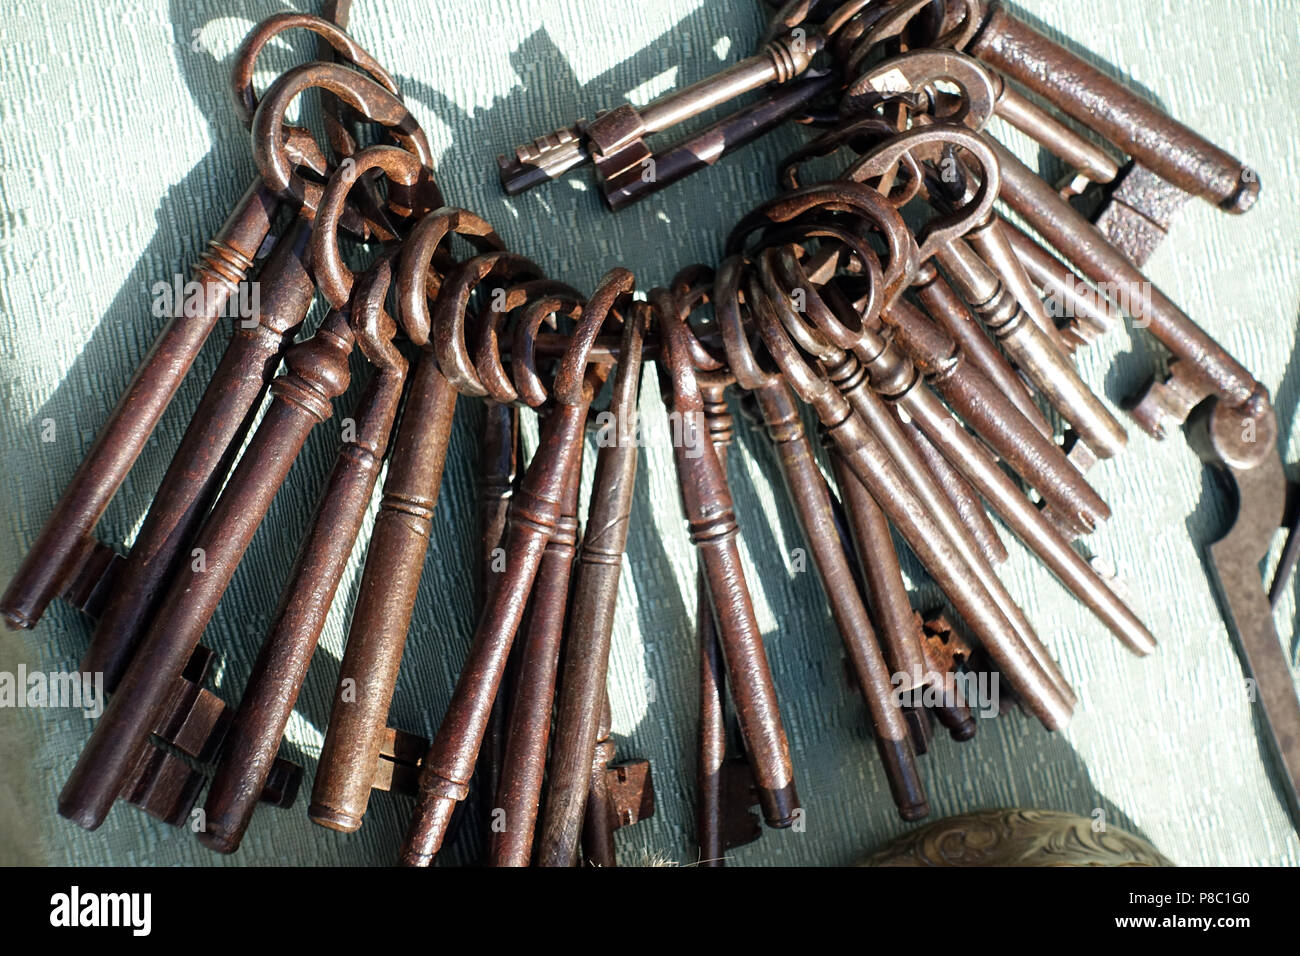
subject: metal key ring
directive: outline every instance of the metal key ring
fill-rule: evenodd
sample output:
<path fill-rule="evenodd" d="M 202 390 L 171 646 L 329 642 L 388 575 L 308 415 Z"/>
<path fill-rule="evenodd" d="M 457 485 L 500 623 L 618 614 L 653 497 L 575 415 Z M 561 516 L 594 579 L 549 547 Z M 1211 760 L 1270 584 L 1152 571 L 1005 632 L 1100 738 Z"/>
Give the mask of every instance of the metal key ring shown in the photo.
<path fill-rule="evenodd" d="M 881 308 L 887 308 L 913 281 L 920 263 L 919 250 L 910 230 L 893 204 L 875 190 L 860 182 L 838 181 L 803 187 L 770 200 L 744 216 L 728 237 L 726 248 L 728 254 L 744 251 L 749 234 L 772 223 L 787 224 L 814 210 L 850 213 L 863 221 L 864 225 L 877 231 L 885 241 L 887 257 L 883 278 Z"/>
<path fill-rule="evenodd" d="M 940 81 L 950 82 L 959 89 L 959 105 L 954 113 L 941 117 L 944 122 L 980 129 L 994 114 L 998 98 L 998 83 L 990 72 L 972 57 L 950 50 L 925 49 L 909 52 L 879 63 L 863 74 L 848 87 L 841 101 L 841 115 L 851 115 L 870 111 L 882 104 L 901 100 L 907 103 L 919 94 L 924 94 Z"/>
<path fill-rule="evenodd" d="M 407 363 L 394 341 L 398 326 L 397 322 L 384 306 L 392 281 L 394 263 L 399 250 L 393 249 L 386 252 L 357 277 L 348 306 L 350 321 L 357 344 L 367 360 L 381 370 L 405 370 Z"/>
<path fill-rule="evenodd" d="M 748 299 L 742 304 L 741 295 L 749 263 L 742 255 L 731 255 L 720 265 L 714 284 L 714 308 L 731 372 L 738 386 L 747 391 L 758 390 L 780 379 L 780 372 L 763 367 L 749 340 L 750 332 L 757 334 L 756 323 L 745 320 L 745 312 L 752 312 L 752 304 Z"/>
<path fill-rule="evenodd" d="M 621 326 L 623 319 L 616 306 L 630 301 L 635 285 L 635 275 L 625 268 L 615 267 L 605 274 L 584 306 L 571 337 L 571 342 L 561 359 L 553 383 L 553 395 L 557 402 L 567 405 L 577 405 L 589 399 L 592 385 L 587 369 L 590 354 L 599 332 L 608 318 L 614 316 Z"/>
<path fill-rule="evenodd" d="M 525 257 L 508 251 L 493 251 L 478 255 L 461 264 L 448 275 L 435 301 L 430 340 L 441 371 L 450 383 L 462 394 L 484 397 L 490 394 L 478 376 L 465 339 L 470 297 L 481 282 L 489 276 L 496 276 L 513 284 L 526 278 L 541 279 L 546 276 L 538 265 Z"/>
<path fill-rule="evenodd" d="M 682 268 L 670 281 L 668 288 L 690 335 L 691 350 L 698 377 L 704 384 L 722 387 L 734 383 L 735 378 L 727 366 L 725 351 L 720 355 L 716 354 L 705 344 L 691 324 L 690 317 L 696 310 L 713 302 L 713 292 L 716 275 L 713 269 L 703 264 L 694 264 Z"/>
<path fill-rule="evenodd" d="M 423 346 L 429 342 L 431 323 L 428 300 L 437 296 L 441 285 L 440 278 L 433 267 L 445 240 L 454 234 L 463 236 L 480 252 L 504 251 L 504 244 L 490 223 L 468 210 L 444 206 L 425 215 L 417 222 L 404 241 L 397 275 L 398 285 L 398 309 L 405 332 L 414 344 Z"/>
<path fill-rule="evenodd" d="M 270 40 L 292 29 L 307 29 L 325 39 L 333 49 L 370 75 L 372 79 L 395 96 L 400 95 L 396 81 L 382 65 L 337 24 L 329 20 L 307 13 L 288 12 L 274 15 L 257 24 L 237 50 L 230 78 L 231 90 L 237 115 L 243 126 L 250 129 L 259 104 L 254 88 L 253 79 L 257 58 Z"/>
<path fill-rule="evenodd" d="M 476 367 L 480 377 L 492 392 L 492 379 L 502 380 L 510 388 L 500 388 L 499 402 L 521 400 L 530 407 L 539 408 L 550 397 L 537 372 L 536 357 L 537 335 L 543 323 L 553 325 L 556 314 L 563 314 L 575 320 L 580 316 L 586 300 L 581 293 L 564 284 L 548 279 L 522 283 L 507 290 L 505 308 L 493 311 L 484 324 L 484 332 L 477 350 L 479 357 Z M 497 329 L 509 312 L 519 308 L 528 303 L 513 331 L 511 353 L 511 376 L 505 376 L 498 349 L 492 348 L 492 363 L 486 361 L 489 345 L 495 346 Z"/>
<path fill-rule="evenodd" d="M 314 278 L 324 297 L 334 308 L 341 308 L 351 294 L 355 275 L 343 262 L 338 239 L 338 225 L 346 209 L 350 192 L 370 170 L 380 169 L 390 181 L 410 187 L 410 195 L 421 207 L 415 210 L 396 209 L 404 218 L 443 207 L 443 199 L 431 172 L 415 154 L 394 146 L 376 145 L 362 150 L 346 161 L 328 180 L 319 199 L 311 239 Z M 413 340 L 410 329 L 404 329 Z"/>
<path fill-rule="evenodd" d="M 314 62 L 288 70 L 268 89 L 254 116 L 252 128 L 252 149 L 259 171 L 270 188 L 301 205 L 305 216 L 313 218 L 325 186 L 304 179 L 285 153 L 287 134 L 284 128 L 284 116 L 291 102 L 305 90 L 315 87 L 328 91 L 369 119 L 385 127 L 399 145 L 416 156 L 422 165 L 432 169 L 432 156 L 426 137 L 415 118 L 396 97 L 373 80 L 338 64 Z"/>
<path fill-rule="evenodd" d="M 975 158 L 979 166 L 980 184 L 974 195 L 964 204 L 931 220 L 918 234 L 914 241 L 919 248 L 918 264 L 931 258 L 938 249 L 990 219 L 1000 186 L 1000 172 L 994 151 L 979 133 L 966 128 L 945 123 L 936 124 L 909 129 L 856 161 L 844 173 L 843 177 L 860 183 L 892 174 L 903 160 L 915 151 L 941 158 L 945 149 L 959 147 Z"/>

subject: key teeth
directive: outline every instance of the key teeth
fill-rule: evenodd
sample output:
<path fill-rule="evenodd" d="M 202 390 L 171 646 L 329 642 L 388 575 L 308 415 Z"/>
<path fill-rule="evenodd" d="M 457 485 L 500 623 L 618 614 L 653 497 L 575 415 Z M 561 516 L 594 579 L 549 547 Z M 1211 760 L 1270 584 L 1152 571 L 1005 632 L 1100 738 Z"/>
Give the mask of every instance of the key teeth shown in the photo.
<path fill-rule="evenodd" d="M 517 147 L 512 158 L 502 154 L 497 157 L 500 180 L 507 194 L 516 195 L 557 178 L 589 159 L 588 154 L 576 127 L 569 127 L 538 137 L 527 144 Z"/>

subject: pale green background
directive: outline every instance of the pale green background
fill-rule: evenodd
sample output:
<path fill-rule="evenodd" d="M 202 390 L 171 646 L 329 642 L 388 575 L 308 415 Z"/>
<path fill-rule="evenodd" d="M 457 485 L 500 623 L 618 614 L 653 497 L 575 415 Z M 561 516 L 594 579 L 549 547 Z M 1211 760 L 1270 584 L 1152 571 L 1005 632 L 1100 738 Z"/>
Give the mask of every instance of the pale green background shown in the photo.
<path fill-rule="evenodd" d="M 9 0 L 0 5 L 0 192 L 0 343 L 0 579 L 6 581 L 154 334 L 148 286 L 187 268 L 254 172 L 246 140 L 225 97 L 230 56 L 253 22 L 283 7 L 278 2 Z M 988 724 L 965 746 L 941 738 L 922 764 L 936 818 L 974 808 L 1013 804 L 1071 811 L 1139 831 L 1178 864 L 1296 864 L 1300 847 L 1271 781 L 1238 661 L 1210 593 L 1200 555 L 1226 521 L 1225 495 L 1178 436 L 1160 445 L 1132 428 L 1129 451 L 1092 474 L 1115 514 L 1089 546 L 1111 563 L 1162 646 L 1151 659 L 1135 660 L 1016 546 L 1003 574 L 1079 692 L 1079 711 L 1066 731 L 1052 735 L 1019 714 Z M 674 84 L 696 80 L 751 49 L 761 28 L 754 0 L 555 0 L 357 0 L 353 34 L 393 71 L 433 141 L 446 196 L 489 217 L 512 246 L 584 289 L 615 263 L 629 266 L 648 288 L 690 261 L 717 261 L 724 230 L 773 187 L 771 168 L 792 137 L 767 141 L 617 217 L 604 212 L 584 175 L 508 201 L 497 188 L 493 159 L 502 150 L 628 96 L 639 103 Z M 1292 357 L 1300 292 L 1296 107 L 1297 5 L 1293 0 L 1187 3 L 1170 0 L 1024 0 L 1020 9 L 1162 101 L 1172 112 L 1259 169 L 1265 189 L 1256 210 L 1238 219 L 1194 202 L 1149 267 L 1150 275 L 1267 384 L 1277 400 L 1284 452 L 1294 459 L 1300 367 Z M 894 814 L 857 699 L 844 686 L 839 644 L 814 575 L 791 570 L 799 537 L 763 437 L 742 426 L 731 472 L 748 562 L 807 811 L 806 832 L 771 832 L 733 855 L 739 864 L 842 864 L 907 829 Z M 654 761 L 659 814 L 618 838 L 625 863 L 655 854 L 690 863 L 695 679 L 693 557 L 681 523 L 668 449 L 653 446 L 644 453 L 614 642 L 611 694 L 620 753 Z M 79 714 L 56 711 L 0 711 L 0 862 L 179 864 L 392 863 L 410 803 L 379 793 L 362 832 L 347 837 L 310 825 L 303 809 L 260 811 L 239 856 L 219 859 L 190 838 L 121 805 L 95 834 L 56 817 L 54 799 L 91 727 Z M 397 725 L 428 735 L 436 728 L 467 644 L 470 620 L 474 411 L 458 420 L 428 565 L 392 717 Z M 336 440 L 326 427 L 315 435 L 206 636 L 224 658 L 216 689 L 230 701 L 242 687 Z M 100 528 L 106 541 L 129 542 L 226 337 L 217 334 Z M 89 640 L 88 622 L 56 604 L 32 634 L 0 634 L 0 668 L 73 669 Z M 339 601 L 289 730 L 288 750 L 313 771 L 348 615 Z M 1120 329 L 1082 356 L 1084 376 L 1113 403 L 1131 393 L 1156 361 L 1149 343 Z M 280 69 L 307 50 L 302 40 L 267 60 Z M 1290 648 L 1293 587 L 1277 616 Z M 352 597 L 363 551 L 358 547 L 342 594 Z M 58 441 L 41 444 L 40 422 L 54 419 Z M 643 411 L 658 419 L 658 399 L 647 389 Z M 445 857 L 464 857 L 464 834 Z"/>

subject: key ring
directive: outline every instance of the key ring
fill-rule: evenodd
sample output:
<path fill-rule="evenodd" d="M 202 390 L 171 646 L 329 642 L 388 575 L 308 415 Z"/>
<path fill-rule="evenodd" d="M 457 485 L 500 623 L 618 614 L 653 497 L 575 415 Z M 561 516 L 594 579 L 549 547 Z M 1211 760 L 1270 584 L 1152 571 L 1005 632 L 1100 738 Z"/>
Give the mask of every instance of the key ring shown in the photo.
<path fill-rule="evenodd" d="M 423 166 L 432 168 L 432 158 L 425 134 L 414 117 L 396 96 L 371 79 L 338 64 L 313 62 L 288 70 L 268 89 L 255 113 L 252 128 L 252 145 L 255 162 L 269 187 L 299 205 L 307 218 L 313 218 L 325 188 L 321 183 L 308 181 L 294 169 L 285 151 L 287 136 L 284 126 L 284 117 L 291 102 L 305 90 L 315 87 L 328 91 L 367 118 L 385 127 L 399 145 L 415 155 Z"/>

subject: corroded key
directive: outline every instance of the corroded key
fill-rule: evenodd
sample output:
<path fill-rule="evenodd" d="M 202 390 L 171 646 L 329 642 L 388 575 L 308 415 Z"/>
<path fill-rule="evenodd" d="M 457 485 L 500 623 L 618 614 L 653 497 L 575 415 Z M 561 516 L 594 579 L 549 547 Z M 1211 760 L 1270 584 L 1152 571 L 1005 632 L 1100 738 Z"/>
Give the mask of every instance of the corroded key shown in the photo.
<path fill-rule="evenodd" d="M 431 348 L 422 350 L 408 377 L 407 393 L 368 550 L 308 811 L 313 822 L 348 833 L 361 827 L 386 732 L 388 716 L 429 541 L 434 507 L 438 498 L 457 396 L 456 389 L 442 373 Z M 426 294 L 429 266 L 438 247 L 450 233 L 464 229 L 470 238 L 489 245 L 500 243 L 486 222 L 460 210 L 444 208 L 425 217 L 415 226 L 404 245 L 398 269 L 401 323 L 413 341 L 427 341 L 430 322 Z M 446 278 L 447 286 L 468 296 L 475 283 L 493 271 L 491 266 L 480 272 L 478 263 L 487 253 L 460 266 Z M 323 242 L 335 232 L 322 232 Z M 338 277 L 346 289 L 346 276 Z"/>
<path fill-rule="evenodd" d="M 579 496 L 582 467 L 581 440 L 563 490 L 560 514 L 555 531 L 548 540 L 528 602 L 527 617 L 519 639 L 517 673 L 514 679 L 515 692 L 510 701 L 506 741 L 493 812 L 503 811 L 502 827 L 492 829 L 488 861 L 495 866 L 528 866 L 531 855 L 547 755 L 560 654 L 577 542 Z"/>
<path fill-rule="evenodd" d="M 603 178 L 613 181 L 630 169 L 640 174 L 643 162 L 652 156 L 643 139 L 769 83 L 786 83 L 804 71 L 819 49 L 813 38 L 775 37 L 761 52 L 691 86 L 668 93 L 639 110 L 628 103 L 598 114 L 594 121 L 583 121 L 515 149 L 512 158 L 498 157 L 502 186 L 508 194 L 514 195 L 561 176 L 579 166 L 593 161 Z"/>
<path fill-rule="evenodd" d="M 1094 570 L 1051 525 L 1045 516 L 1024 497 L 986 449 L 955 422 L 934 394 L 921 385 L 921 379 L 912 363 L 890 339 L 865 326 L 853 332 L 839 324 L 813 287 L 803 285 L 807 315 L 823 333 L 847 344 L 855 338 L 872 386 L 906 412 L 969 479 L 1012 528 L 1070 589 L 1134 652 L 1145 655 L 1155 648 L 1153 637 Z M 788 250 L 783 253 L 787 276 L 798 282 L 797 264 Z"/>
<path fill-rule="evenodd" d="M 1046 726 L 1061 727 L 1072 709 L 1072 694 L 1026 624 L 1014 626 L 1002 607 L 1015 604 L 1007 596 L 995 605 L 987 587 L 1001 588 L 1000 583 L 986 584 L 937 523 L 931 509 L 919 501 L 888 452 L 833 384 L 810 368 L 787 337 L 780 320 L 763 307 L 752 313 L 769 351 L 800 398 L 811 405 L 858 478 L 863 481 L 954 604 L 1016 687 L 1023 688 L 1028 705 Z M 892 224 L 887 235 L 891 247 L 889 280 L 881 279 L 885 300 L 907 286 L 918 253 L 909 250 L 910 233 L 892 209 L 882 209 L 880 195 L 859 184 L 840 182 L 796 190 L 740 221 L 727 242 L 731 252 L 743 247 L 745 236 L 763 224 L 790 220 L 822 203 L 863 213 L 871 209 L 877 222 Z"/>
<path fill-rule="evenodd" d="M 610 407 L 613 433 L 606 435 L 598 454 L 586 526 L 578 558 L 572 606 L 561 673 L 555 733 L 544 808 L 537 837 L 537 857 L 539 865 L 568 866 L 575 864 L 599 731 L 595 722 L 606 695 L 607 671 L 618 586 L 634 494 L 638 449 L 628 439 L 636 433 L 637 399 L 639 395 L 643 336 L 648 317 L 646 306 L 633 304 L 626 315 Z"/>
<path fill-rule="evenodd" d="M 399 858 L 404 865 L 429 866 L 444 840 L 454 808 L 465 797 L 508 656 L 547 543 L 559 518 L 563 488 L 571 469 L 599 373 L 586 371 L 586 349 L 578 348 L 569 353 L 555 386 L 557 405 L 542 427 L 538 449 L 512 502 L 505 546 L 506 566 L 500 581 L 490 593 L 443 721 L 423 762 L 415 808 Z M 579 343 L 583 332 L 593 338 L 619 298 L 630 295 L 634 278 L 624 269 L 610 271 L 584 308 L 574 342 Z"/>
<path fill-rule="evenodd" d="M 272 402 L 195 542 L 201 559 L 181 567 L 147 633 L 59 797 L 59 813 L 89 830 L 100 826 L 171 695 L 176 680 L 190 658 L 248 546 L 312 428 L 332 415 L 331 400 L 345 391 L 349 380 L 347 361 L 354 339 L 345 315 L 334 310 L 312 337 L 285 352 L 286 371 L 271 384 Z"/>
<path fill-rule="evenodd" d="M 0 613 L 10 628 L 31 628 L 38 622 L 49 602 L 62 590 L 87 552 L 87 540 L 148 440 L 215 325 L 223 314 L 267 235 L 280 202 L 275 191 L 258 178 L 247 190 L 194 268 L 195 279 L 202 285 L 201 306 L 196 315 L 177 314 L 168 320 L 62 494 L 0 600 Z"/>
<path fill-rule="evenodd" d="M 206 820 L 198 838 L 208 847 L 228 854 L 237 850 L 250 821 L 300 691 L 325 621 L 372 495 L 396 415 L 408 364 L 392 342 L 397 326 L 382 306 L 391 281 L 393 250 L 360 278 L 351 305 L 351 323 L 359 346 L 376 369 L 353 414 L 350 437 L 345 440 L 318 503 L 314 520 L 301 544 L 272 625 L 256 661 L 225 743 L 205 806 Z"/>
<path fill-rule="evenodd" d="M 1255 203 L 1260 187 L 1258 175 L 1232 156 L 1212 144 L 1146 100 L 1012 15 L 1001 2 L 981 3 L 979 32 L 965 48 L 984 62 L 1043 97 L 1082 124 L 1094 130 L 1166 180 L 1233 213 L 1243 213 Z"/>
<path fill-rule="evenodd" d="M 226 477 L 288 345 L 307 314 L 316 291 L 306 261 L 307 223 L 297 220 L 277 244 L 257 278 L 261 307 L 254 323 L 236 322 L 233 336 L 199 404 L 155 496 L 105 608 L 81 668 L 87 672 L 104 672 L 107 686 L 117 685 L 178 563 L 188 556 L 188 546 Z"/>
<path fill-rule="evenodd" d="M 776 327 L 768 317 L 778 321 L 790 335 L 798 333 L 802 348 L 812 348 L 829 382 L 842 393 L 857 417 L 886 451 L 892 463 L 962 561 L 965 570 L 994 603 L 1021 642 L 1049 678 L 1062 699 L 1073 705 L 1073 693 L 1039 640 L 1030 623 L 966 531 L 957 514 L 921 460 L 915 455 L 884 400 L 876 392 L 874 383 L 869 384 L 860 359 L 851 348 L 856 344 L 865 359 L 874 351 L 867 345 L 865 333 L 857 338 L 847 333 L 838 340 L 811 330 L 793 308 L 793 302 L 779 286 L 771 268 L 779 249 L 770 248 L 759 258 L 762 289 L 751 281 L 751 296 L 757 301 L 766 294 L 765 308 L 759 310 L 759 325 L 770 351 L 774 350 Z M 864 258 L 871 254 L 862 248 L 857 253 Z M 819 330 L 825 332 L 833 327 L 826 325 Z M 812 299 L 808 304 L 815 306 L 821 304 Z"/>
<path fill-rule="evenodd" d="M 741 733 L 753 768 L 760 806 L 768 826 L 789 827 L 799 806 L 789 754 L 789 749 L 761 636 L 739 556 L 736 524 L 730 494 L 703 421 L 703 402 L 694 373 L 689 335 L 680 316 L 662 308 L 658 310 L 663 351 L 660 369 L 661 388 L 682 434 L 673 449 L 686 518 L 704 570 Z"/>

